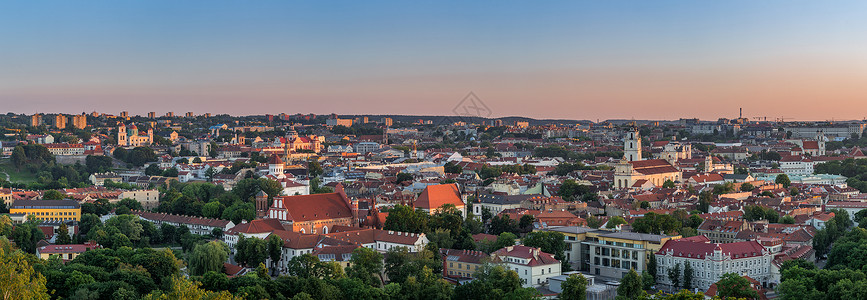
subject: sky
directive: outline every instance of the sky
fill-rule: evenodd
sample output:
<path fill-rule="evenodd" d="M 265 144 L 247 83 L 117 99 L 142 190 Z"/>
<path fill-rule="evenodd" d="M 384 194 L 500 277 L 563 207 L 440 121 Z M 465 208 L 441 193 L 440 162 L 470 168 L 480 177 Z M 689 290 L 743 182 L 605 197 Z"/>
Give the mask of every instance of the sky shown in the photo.
<path fill-rule="evenodd" d="M 0 1 L 0 111 L 22 113 L 76 113 L 96 111 L 116 114 L 122 111 L 143 115 L 148 112 L 256 114 L 301 113 L 451 115 L 464 97 L 472 92 L 490 109 L 491 117 L 513 116 L 599 120 L 618 118 L 659 119 L 737 117 L 741 107 L 745 116 L 807 120 L 864 119 L 867 113 L 867 1 L 507 1 L 267 1 L 167 1 L 46 1 Z"/>

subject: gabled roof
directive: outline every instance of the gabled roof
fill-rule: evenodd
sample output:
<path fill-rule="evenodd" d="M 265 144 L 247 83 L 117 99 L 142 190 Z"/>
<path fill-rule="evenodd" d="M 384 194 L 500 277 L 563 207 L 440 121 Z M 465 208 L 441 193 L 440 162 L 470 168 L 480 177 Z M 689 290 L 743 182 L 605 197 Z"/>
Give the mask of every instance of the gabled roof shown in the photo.
<path fill-rule="evenodd" d="M 445 204 L 452 204 L 458 207 L 463 207 L 464 204 L 461 198 L 460 192 L 456 184 L 452 183 L 453 184 L 428 185 L 414 203 L 414 208 L 419 208 L 432 210 L 440 207 Z"/>
<path fill-rule="evenodd" d="M 670 240 L 666 242 L 657 254 L 663 255 L 670 254 L 676 257 L 702 259 L 709 255 L 713 255 L 715 251 L 719 250 L 725 255 L 731 256 L 731 259 L 739 259 L 760 256 L 762 256 L 765 249 L 761 244 L 753 240 L 741 242 L 718 244 L 679 239 L 680 240 Z"/>
<path fill-rule="evenodd" d="M 502 257 L 513 257 L 523 259 L 528 259 L 527 263 L 520 265 L 531 266 L 548 265 L 561 263 L 551 254 L 542 252 L 539 248 L 535 248 L 522 245 L 517 245 L 515 246 L 509 246 L 498 250 L 492 253 L 493 259 L 495 261 L 502 261 Z M 515 262 L 508 262 L 512 264 L 519 264 Z"/>
<path fill-rule="evenodd" d="M 655 174 L 668 173 L 679 172 L 679 170 L 667 161 L 662 159 L 649 159 L 651 160 L 631 161 L 629 162 L 632 166 L 635 171 L 642 174 L 648 175 Z"/>
<path fill-rule="evenodd" d="M 287 213 L 287 219 L 297 222 L 342 218 L 352 217 L 352 212 L 348 204 L 350 202 L 343 193 L 338 192 L 336 193 L 330 193 L 307 195 L 281 196 L 274 199 L 283 201 L 283 206 Z"/>
<path fill-rule="evenodd" d="M 250 223 L 243 223 L 235 226 L 229 229 L 225 234 L 237 234 L 241 233 L 250 234 L 254 234 L 272 232 L 276 230 L 285 230 L 285 229 L 278 219 L 258 219 L 248 222 Z"/>

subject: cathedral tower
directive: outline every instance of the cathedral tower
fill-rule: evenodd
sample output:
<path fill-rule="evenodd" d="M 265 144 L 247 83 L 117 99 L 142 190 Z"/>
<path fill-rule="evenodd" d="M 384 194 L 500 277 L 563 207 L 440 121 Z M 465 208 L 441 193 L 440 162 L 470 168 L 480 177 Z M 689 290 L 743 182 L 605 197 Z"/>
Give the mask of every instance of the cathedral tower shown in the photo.
<path fill-rule="evenodd" d="M 624 158 L 629 161 L 638 161 L 642 160 L 641 145 L 641 141 L 639 133 L 637 127 L 633 126 L 628 130 L 624 139 Z"/>

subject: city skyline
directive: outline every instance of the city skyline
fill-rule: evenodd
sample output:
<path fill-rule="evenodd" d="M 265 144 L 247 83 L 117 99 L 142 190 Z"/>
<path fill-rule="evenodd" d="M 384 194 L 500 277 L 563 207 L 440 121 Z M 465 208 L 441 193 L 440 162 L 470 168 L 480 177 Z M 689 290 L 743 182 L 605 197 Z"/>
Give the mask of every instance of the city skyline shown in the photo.
<path fill-rule="evenodd" d="M 325 4 L 268 1 L 255 3 L 154 1 L 143 3 L 88 2 L 70 4 L 58 1 L 49 3 L 0 3 L 0 11 L 15 12 L 0 19 L 4 47 L 0 48 L 0 101 L 5 111 L 20 113 L 53 112 L 76 113 L 94 111 L 143 115 L 154 110 L 160 115 L 167 111 L 243 115 L 275 113 L 446 115 L 471 91 L 489 106 L 493 117 L 523 116 L 539 119 L 623 119 L 734 118 L 742 106 L 745 118 L 762 117 L 798 120 L 863 120 L 867 106 L 862 87 L 867 77 L 867 44 L 858 30 L 867 24 L 867 3 L 850 1 L 827 4 L 799 1 L 700 3 L 671 1 L 602 3 L 592 2 L 556 2 L 544 6 L 517 2 L 498 2 L 496 6 L 477 3 L 446 2 L 405 4 L 397 2 L 345 2 Z"/>

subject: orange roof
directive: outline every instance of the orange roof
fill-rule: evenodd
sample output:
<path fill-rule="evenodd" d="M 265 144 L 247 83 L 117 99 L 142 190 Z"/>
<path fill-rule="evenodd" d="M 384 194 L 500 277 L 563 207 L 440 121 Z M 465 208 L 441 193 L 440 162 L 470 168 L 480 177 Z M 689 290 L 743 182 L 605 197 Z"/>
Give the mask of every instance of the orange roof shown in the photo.
<path fill-rule="evenodd" d="M 452 204 L 458 207 L 464 207 L 464 204 L 461 198 L 460 192 L 456 184 L 452 183 L 453 184 L 428 185 L 414 203 L 415 208 L 429 209 L 429 210 L 438 208 L 445 204 Z"/>

